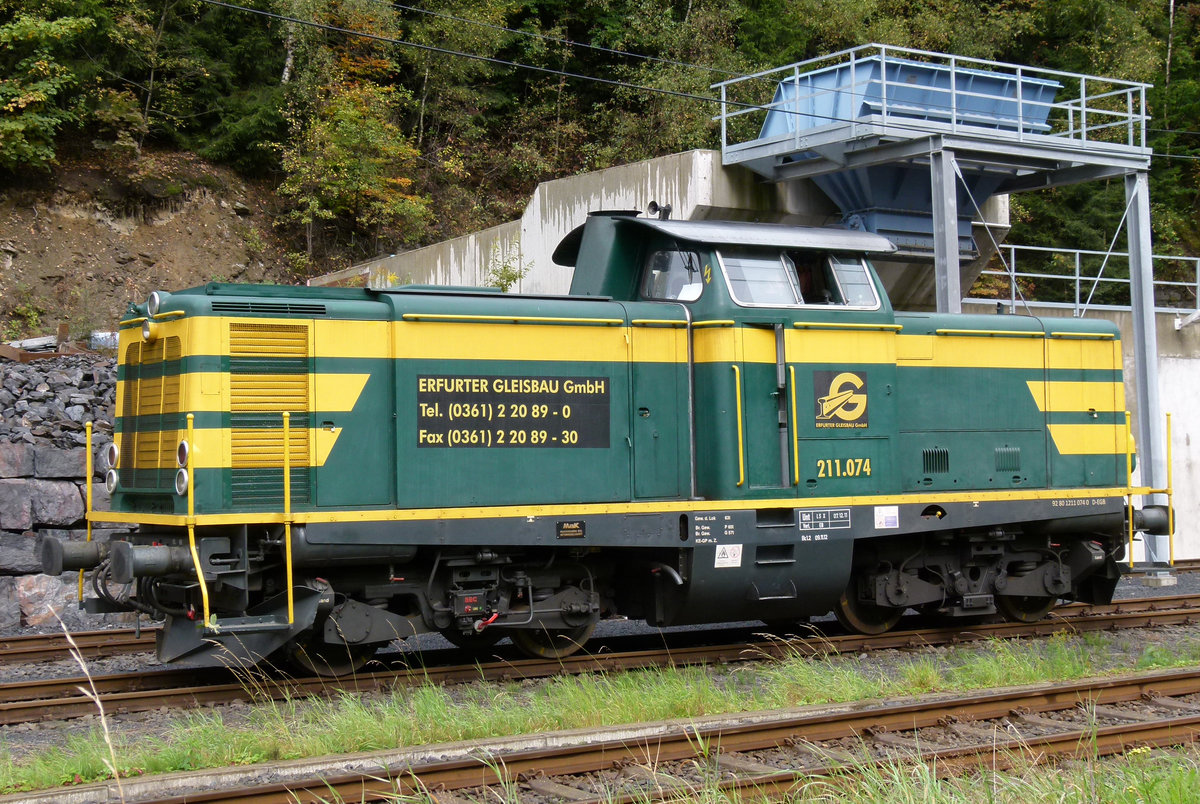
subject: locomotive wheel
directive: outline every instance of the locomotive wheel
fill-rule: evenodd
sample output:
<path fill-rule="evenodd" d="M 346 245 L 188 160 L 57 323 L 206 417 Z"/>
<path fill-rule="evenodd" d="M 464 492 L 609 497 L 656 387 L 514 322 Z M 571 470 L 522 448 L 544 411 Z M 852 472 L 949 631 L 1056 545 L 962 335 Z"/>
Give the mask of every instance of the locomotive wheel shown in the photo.
<path fill-rule="evenodd" d="M 1058 599 L 1054 597 L 1030 595 L 1031 596 L 996 595 L 994 599 L 997 610 L 1002 614 L 1005 619 L 1013 622 L 1032 623 L 1042 620 L 1055 606 Z"/>
<path fill-rule="evenodd" d="M 295 669 L 306 674 L 327 677 L 336 677 L 351 674 L 362 668 L 376 653 L 378 645 L 333 645 L 321 642 L 309 641 L 291 643 L 286 649 L 286 661 Z"/>
<path fill-rule="evenodd" d="M 849 631 L 867 635 L 875 635 L 885 633 L 896 625 L 904 610 L 900 608 L 889 608 L 857 599 L 856 582 L 852 579 L 850 584 L 843 593 L 833 612 L 840 624 Z"/>
<path fill-rule="evenodd" d="M 457 647 L 472 653 L 481 653 L 493 647 L 505 635 L 495 629 L 487 629 L 481 632 L 465 633 L 456 629 L 446 629 L 439 632 L 443 637 Z"/>
<path fill-rule="evenodd" d="M 508 633 L 514 644 L 530 658 L 551 660 L 564 658 L 578 652 L 597 626 L 594 621 L 584 625 L 573 628 L 553 629 L 543 627 L 532 629 L 514 629 Z"/>

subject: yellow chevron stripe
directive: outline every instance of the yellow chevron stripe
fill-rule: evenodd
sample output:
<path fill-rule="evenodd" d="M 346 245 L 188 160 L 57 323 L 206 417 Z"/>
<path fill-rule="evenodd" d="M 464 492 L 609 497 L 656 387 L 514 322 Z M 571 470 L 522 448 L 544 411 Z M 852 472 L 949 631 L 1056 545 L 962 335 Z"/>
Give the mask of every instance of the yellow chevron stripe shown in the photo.
<path fill-rule="evenodd" d="M 1061 455 L 1123 455 L 1126 450 L 1126 433 L 1124 424 L 1083 423 L 1085 424 L 1049 424 L 1048 428 L 1056 448 Z"/>
<path fill-rule="evenodd" d="M 288 387 L 288 380 L 294 380 L 297 375 L 232 375 L 220 372 L 206 372 L 183 375 L 186 384 L 198 382 L 203 393 L 187 396 L 193 402 L 187 406 L 188 413 L 221 412 L 229 409 L 229 400 L 225 393 L 226 383 L 241 385 L 239 399 L 243 406 L 241 410 L 268 412 L 279 412 L 286 408 L 293 411 L 297 408 L 283 405 L 276 389 Z M 366 373 L 356 374 L 315 373 L 308 375 L 308 387 L 316 389 L 313 410 L 328 412 L 348 412 L 352 410 L 371 375 Z M 118 383 L 118 390 L 123 394 L 125 381 Z M 303 409 L 310 407 L 306 399 Z"/>
<path fill-rule="evenodd" d="M 1045 382 L 1037 381 L 1027 381 L 1027 385 L 1040 411 L 1045 412 L 1118 412 L 1124 410 L 1124 397 L 1123 382 L 1056 381 Z"/>
<path fill-rule="evenodd" d="M 267 429 L 238 429 L 237 448 L 246 452 L 243 456 L 233 455 L 233 462 L 240 468 L 279 468 L 283 466 L 281 428 Z M 229 467 L 232 433 L 231 429 L 199 429 L 193 431 L 193 441 L 189 465 L 199 469 L 224 469 Z M 306 428 L 291 428 L 292 456 L 292 468 L 298 468 L 306 465 L 303 443 L 313 445 L 314 466 L 324 466 L 343 428 L 339 426 L 331 429 L 318 427 Z M 181 432 L 172 435 L 172 444 L 182 437 Z"/>

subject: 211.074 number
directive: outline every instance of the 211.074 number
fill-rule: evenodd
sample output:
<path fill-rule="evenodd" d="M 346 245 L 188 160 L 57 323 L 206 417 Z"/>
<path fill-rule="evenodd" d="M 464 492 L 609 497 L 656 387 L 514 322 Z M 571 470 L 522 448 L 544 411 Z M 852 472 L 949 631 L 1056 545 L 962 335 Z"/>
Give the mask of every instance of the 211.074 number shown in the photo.
<path fill-rule="evenodd" d="M 849 459 L 817 459 L 818 478 L 871 476 L 871 460 L 867 458 L 851 458 Z"/>

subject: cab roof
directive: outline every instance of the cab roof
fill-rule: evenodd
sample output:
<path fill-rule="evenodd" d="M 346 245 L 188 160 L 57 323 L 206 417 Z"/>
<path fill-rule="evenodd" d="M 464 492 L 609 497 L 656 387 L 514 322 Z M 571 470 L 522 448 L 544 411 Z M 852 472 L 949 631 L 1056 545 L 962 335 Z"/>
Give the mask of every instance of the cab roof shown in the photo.
<path fill-rule="evenodd" d="M 631 215 L 607 213 L 617 219 L 622 226 L 635 226 L 653 230 L 678 240 L 712 245 L 763 246 L 798 249 L 875 254 L 896 252 L 896 246 L 886 238 L 873 233 L 843 229 L 794 226 L 782 224 L 711 220 L 693 221 L 635 217 Z M 555 249 L 552 258 L 557 265 L 576 266 L 586 223 L 568 234 Z"/>

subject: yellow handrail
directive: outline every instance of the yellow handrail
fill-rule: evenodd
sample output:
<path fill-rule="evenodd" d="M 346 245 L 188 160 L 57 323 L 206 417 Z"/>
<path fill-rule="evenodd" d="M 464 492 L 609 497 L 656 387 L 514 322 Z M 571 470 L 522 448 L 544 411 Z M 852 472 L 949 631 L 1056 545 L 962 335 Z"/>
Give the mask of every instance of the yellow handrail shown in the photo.
<path fill-rule="evenodd" d="M 1021 337 L 1040 338 L 1044 337 L 1044 333 L 1039 331 L 984 330 L 958 329 L 937 329 L 934 334 L 941 335 L 968 336 L 999 337 Z"/>
<path fill-rule="evenodd" d="M 1166 413 L 1166 440 L 1167 484 L 1166 492 L 1167 498 L 1168 520 L 1169 554 L 1169 562 L 1172 567 L 1175 563 L 1174 523 L 1173 508 L 1173 487 L 1171 413 Z"/>
<path fill-rule="evenodd" d="M 1086 332 L 1053 331 L 1049 333 L 1050 337 L 1059 338 L 1074 338 L 1087 339 L 1091 338 L 1100 339 L 1112 339 L 1116 337 L 1113 333 Z"/>
<path fill-rule="evenodd" d="M 798 486 L 800 477 L 799 457 L 798 446 L 798 426 L 796 392 L 795 366 L 789 366 L 790 381 L 791 389 L 791 422 L 793 442 L 794 485 Z"/>
<path fill-rule="evenodd" d="M 1132 484 L 1132 447 L 1131 414 L 1127 409 L 1125 415 L 1125 428 L 1126 432 L 1125 445 L 1126 449 L 1127 495 L 1128 533 L 1128 564 L 1131 569 L 1134 565 L 1133 549 L 1134 545 L 1134 519 Z"/>
<path fill-rule="evenodd" d="M 293 560 L 292 555 L 291 524 L 292 524 L 290 490 L 290 413 L 285 410 L 282 414 L 283 440 L 283 496 L 284 510 L 285 552 L 288 624 L 294 624 Z"/>
<path fill-rule="evenodd" d="M 669 319 L 632 319 L 631 324 L 635 326 L 656 326 L 685 327 L 689 323 L 685 320 Z"/>
<path fill-rule="evenodd" d="M 185 316 L 187 311 L 181 310 L 175 310 L 173 311 L 161 312 L 151 317 L 144 316 L 126 320 L 119 322 L 119 329 L 124 329 L 139 325 L 148 320 L 152 320 L 156 321 Z"/>
<path fill-rule="evenodd" d="M 93 452 L 92 435 L 93 425 L 92 421 L 87 421 L 85 425 L 86 461 L 86 526 L 87 530 L 86 541 L 90 542 L 92 538 L 92 523 L 91 518 L 93 502 Z M 84 570 L 80 568 L 78 576 L 78 599 L 81 603 L 84 598 Z"/>
<path fill-rule="evenodd" d="M 195 481 L 194 472 L 189 472 L 187 487 L 187 526 L 190 552 L 197 575 L 202 598 L 203 626 L 210 627 L 210 605 L 207 587 L 196 544 L 195 531 L 194 492 Z M 188 413 L 186 418 L 187 426 L 187 439 L 189 447 L 192 451 L 193 459 L 190 464 L 196 466 L 194 444 L 194 414 Z"/>
<path fill-rule="evenodd" d="M 872 330 L 897 332 L 903 330 L 903 325 L 893 324 L 846 323 L 828 322 L 812 322 L 798 321 L 793 323 L 793 328 L 844 330 Z"/>
<path fill-rule="evenodd" d="M 742 413 L 742 389 L 739 366 L 733 364 L 731 367 L 735 376 L 736 409 L 737 425 L 739 479 L 736 485 L 740 487 L 745 483 L 744 441 Z"/>
<path fill-rule="evenodd" d="M 406 321 L 454 322 L 477 323 L 492 323 L 501 322 L 546 324 L 553 323 L 615 325 L 621 325 L 625 323 L 623 319 L 565 317 L 551 317 L 508 315 L 427 314 L 421 313 L 404 313 L 401 318 Z"/>

